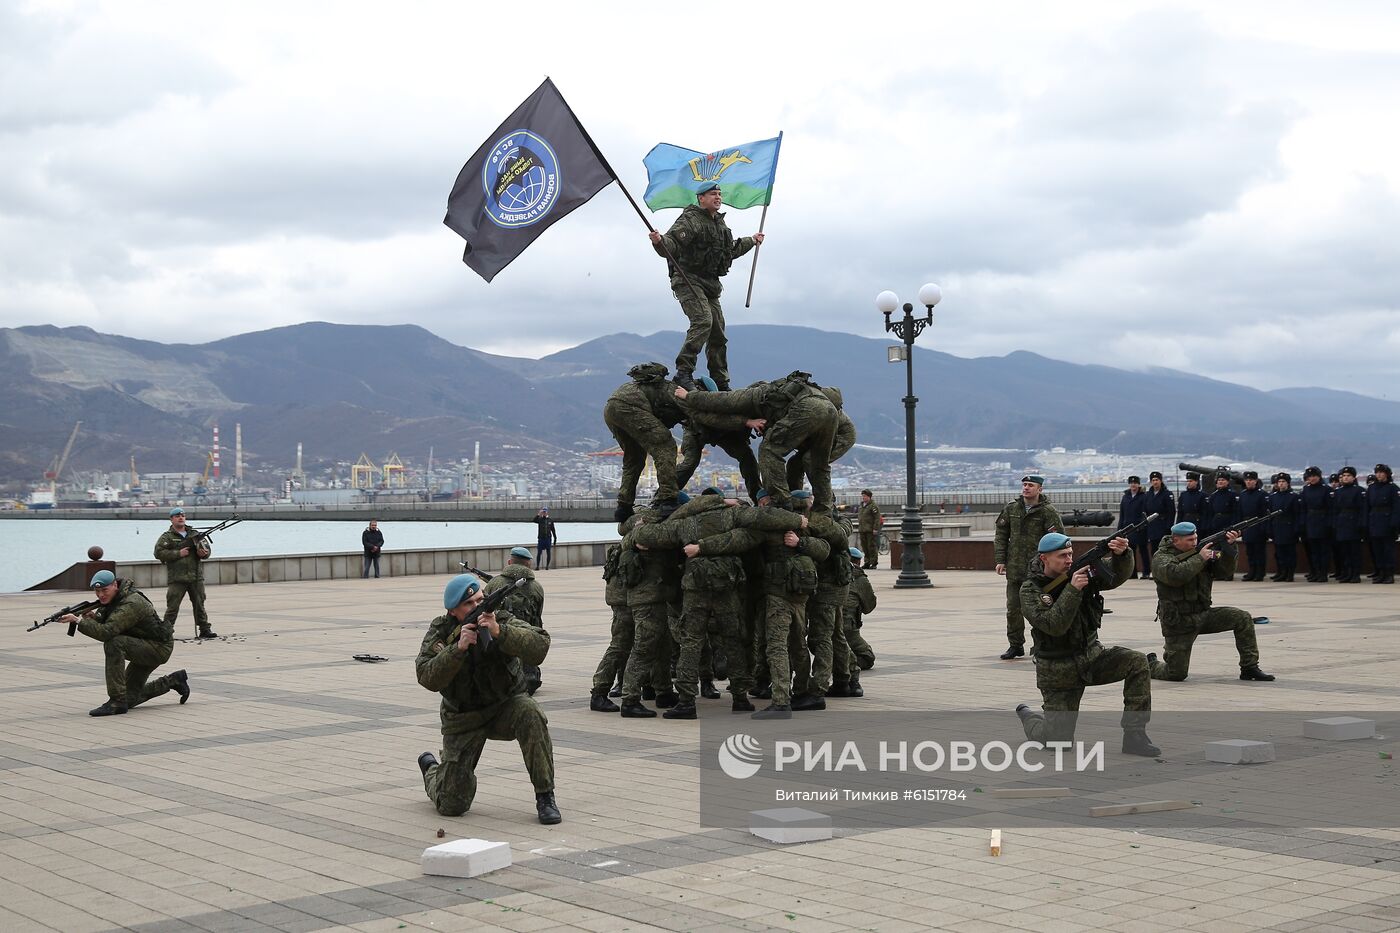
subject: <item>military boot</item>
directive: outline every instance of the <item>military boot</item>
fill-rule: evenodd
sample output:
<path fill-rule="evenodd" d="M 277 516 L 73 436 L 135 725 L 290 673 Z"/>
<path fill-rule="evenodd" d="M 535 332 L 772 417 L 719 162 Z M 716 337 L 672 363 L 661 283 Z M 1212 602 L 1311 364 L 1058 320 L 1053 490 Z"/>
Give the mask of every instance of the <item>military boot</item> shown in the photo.
<path fill-rule="evenodd" d="M 179 694 L 180 698 L 179 702 L 183 705 L 190 697 L 191 691 L 188 685 L 188 678 L 187 673 L 183 668 L 174 672 L 170 675 L 173 681 L 173 689 Z"/>
<path fill-rule="evenodd" d="M 613 698 L 620 698 L 622 695 L 622 684 L 619 680 L 607 694 L 608 697 Z"/>
<path fill-rule="evenodd" d="M 792 707 L 788 704 L 780 704 L 772 703 L 763 710 L 753 713 L 751 718 L 760 720 L 777 719 L 790 719 L 792 715 Z"/>
<path fill-rule="evenodd" d="M 658 708 L 663 709 L 668 709 L 676 706 L 680 701 L 679 694 L 673 691 L 657 692 L 655 701 Z"/>
<path fill-rule="evenodd" d="M 1015 711 L 1019 719 L 1024 723 L 1036 715 L 1034 711 L 1026 704 L 1018 704 Z"/>
<path fill-rule="evenodd" d="M 694 381 L 693 373 L 688 371 L 678 370 L 675 374 L 671 381 L 675 384 L 684 388 L 689 392 L 696 390 L 696 384 Z"/>
<path fill-rule="evenodd" d="M 702 680 L 700 683 L 700 696 L 706 699 L 717 699 L 721 698 L 721 692 L 715 688 L 713 680 Z"/>
<path fill-rule="evenodd" d="M 546 825 L 553 825 L 561 822 L 562 817 L 556 803 L 553 791 L 536 792 L 536 803 L 539 822 Z"/>
<path fill-rule="evenodd" d="M 655 689 L 650 686 L 643 686 L 641 697 L 644 700 L 655 700 L 657 695 Z"/>
<path fill-rule="evenodd" d="M 1240 680 L 1252 681 L 1269 682 L 1276 680 L 1274 675 L 1268 674 L 1262 671 L 1259 666 L 1256 664 L 1241 669 Z"/>
<path fill-rule="evenodd" d="M 826 690 L 825 695 L 828 697 L 835 697 L 842 698 L 851 696 L 849 683 L 841 681 L 833 681 L 832 685 Z"/>
<path fill-rule="evenodd" d="M 215 633 L 213 632 L 209 624 L 207 623 L 198 626 L 197 638 L 202 639 L 212 639 L 220 637 Z"/>
<path fill-rule="evenodd" d="M 756 709 L 743 693 L 735 693 L 732 697 L 732 701 L 731 708 L 732 712 L 752 712 Z"/>
<path fill-rule="evenodd" d="M 89 715 L 95 717 L 126 714 L 128 710 L 127 704 L 123 701 L 113 700 L 108 700 L 106 703 L 89 711 Z"/>
<path fill-rule="evenodd" d="M 860 683 L 858 674 L 853 674 L 850 679 L 848 687 L 849 691 L 848 696 L 854 698 L 859 698 L 864 696 L 863 686 Z"/>
<path fill-rule="evenodd" d="M 823 697 L 812 694 L 803 694 L 793 698 L 791 706 L 794 711 L 818 711 L 826 709 L 826 703 Z"/>
<path fill-rule="evenodd" d="M 624 701 L 620 708 L 620 714 L 622 718 L 653 718 L 657 716 L 656 711 L 645 706 L 639 701 L 629 701 L 624 698 Z"/>
<path fill-rule="evenodd" d="M 614 713 L 619 711 L 619 707 L 610 700 L 606 694 L 596 693 L 590 697 L 590 710 L 605 713 Z"/>
<path fill-rule="evenodd" d="M 765 683 L 750 689 L 748 692 L 751 697 L 762 699 L 771 699 L 771 684 Z"/>
<path fill-rule="evenodd" d="M 421 772 L 425 776 L 431 768 L 439 763 L 435 755 L 431 752 L 423 752 L 418 757 L 417 762 Z"/>
<path fill-rule="evenodd" d="M 1011 645 L 999 656 L 1001 660 L 1013 660 L 1016 658 L 1024 656 L 1024 647 L 1017 645 Z"/>
<path fill-rule="evenodd" d="M 1156 757 L 1160 755 L 1160 748 L 1152 744 L 1144 729 L 1137 728 L 1125 730 L 1122 747 L 1122 753 L 1147 757 Z"/>
<path fill-rule="evenodd" d="M 620 524 L 630 518 L 634 513 L 634 509 L 631 503 L 619 503 L 616 507 L 613 516 L 614 520 Z"/>
<path fill-rule="evenodd" d="M 662 717 L 668 719 L 680 719 L 693 720 L 698 718 L 696 707 L 693 700 L 689 701 L 683 700 L 663 713 Z"/>

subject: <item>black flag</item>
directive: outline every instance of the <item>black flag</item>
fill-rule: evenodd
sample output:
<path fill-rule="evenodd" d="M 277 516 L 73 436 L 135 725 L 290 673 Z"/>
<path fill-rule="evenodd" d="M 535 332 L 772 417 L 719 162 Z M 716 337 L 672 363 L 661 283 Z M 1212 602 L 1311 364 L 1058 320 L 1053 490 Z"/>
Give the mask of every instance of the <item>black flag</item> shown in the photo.
<path fill-rule="evenodd" d="M 536 91 L 520 105 L 464 165 L 449 196 L 445 224 L 467 242 L 462 260 L 488 282 L 554 223 L 591 199 L 597 192 L 617 178 L 550 79 L 546 78 Z"/>

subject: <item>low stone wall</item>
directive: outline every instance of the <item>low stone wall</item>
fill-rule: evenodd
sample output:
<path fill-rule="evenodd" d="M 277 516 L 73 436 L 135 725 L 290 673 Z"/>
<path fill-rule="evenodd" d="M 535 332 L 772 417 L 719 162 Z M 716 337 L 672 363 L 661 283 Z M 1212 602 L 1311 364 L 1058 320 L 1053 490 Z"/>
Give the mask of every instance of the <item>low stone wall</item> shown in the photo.
<path fill-rule="evenodd" d="M 217 558 L 207 561 L 204 573 L 206 586 L 310 580 L 358 579 L 361 575 L 363 551 L 308 554 Z M 493 575 L 505 566 L 510 550 L 509 545 L 488 547 L 386 551 L 380 557 L 380 576 L 442 575 L 459 573 L 461 560 Z M 556 544 L 552 550 L 551 567 L 561 568 L 603 565 L 611 541 Z M 157 560 L 117 563 L 114 570 L 119 576 L 131 579 L 140 589 L 159 589 L 167 584 L 166 566 Z M 82 590 L 90 578 L 90 562 L 82 562 L 29 589 L 34 590 Z M 110 562 L 102 562 L 103 567 L 114 567 Z"/>

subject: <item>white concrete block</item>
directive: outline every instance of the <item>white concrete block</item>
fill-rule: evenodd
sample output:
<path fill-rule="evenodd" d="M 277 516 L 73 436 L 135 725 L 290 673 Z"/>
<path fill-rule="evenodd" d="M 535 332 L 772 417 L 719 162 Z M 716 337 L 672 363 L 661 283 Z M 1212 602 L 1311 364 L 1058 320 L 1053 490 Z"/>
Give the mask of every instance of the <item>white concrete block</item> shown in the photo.
<path fill-rule="evenodd" d="M 1275 760 L 1275 750 L 1272 743 L 1252 740 L 1233 739 L 1205 743 L 1205 756 L 1208 761 L 1232 764 L 1245 764 L 1271 762 Z"/>
<path fill-rule="evenodd" d="M 788 844 L 832 839 L 832 826 L 830 817 L 820 813 L 802 808 L 778 808 L 769 810 L 753 811 L 750 815 L 750 832 L 763 839 L 782 844 Z"/>
<path fill-rule="evenodd" d="M 476 877 L 485 873 L 508 867 L 512 864 L 510 845 L 506 842 L 495 842 L 472 838 L 456 840 L 425 849 L 421 858 L 421 866 L 424 874 L 464 878 Z"/>
<path fill-rule="evenodd" d="M 1303 725 L 1303 737 L 1328 740 L 1351 740 L 1375 737 L 1375 721 L 1356 717 L 1339 716 L 1305 721 Z"/>

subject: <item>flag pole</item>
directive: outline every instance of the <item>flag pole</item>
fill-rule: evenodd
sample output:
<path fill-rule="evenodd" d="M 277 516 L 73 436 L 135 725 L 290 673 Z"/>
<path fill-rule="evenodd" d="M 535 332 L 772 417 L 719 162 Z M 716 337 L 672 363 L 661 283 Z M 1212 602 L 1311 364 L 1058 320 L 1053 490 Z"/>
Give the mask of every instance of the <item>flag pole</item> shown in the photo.
<path fill-rule="evenodd" d="M 756 244 L 754 248 L 754 254 L 745 304 L 746 309 L 750 307 L 756 272 L 757 262 L 761 248 L 761 244 Z M 775 149 L 772 173 L 769 184 L 769 201 L 771 201 L 771 193 L 776 174 L 776 166 L 780 153 L 783 133 L 780 131 Z M 760 220 L 759 233 L 763 233 L 769 203 L 765 202 Z"/>
<path fill-rule="evenodd" d="M 656 231 L 652 224 L 588 132 L 556 87 L 555 89 L 578 129 L 598 159 L 608 171 L 650 233 Z M 689 289 L 701 298 L 706 297 L 694 284 L 667 247 L 663 236 L 659 244 L 667 260 L 680 274 Z"/>

